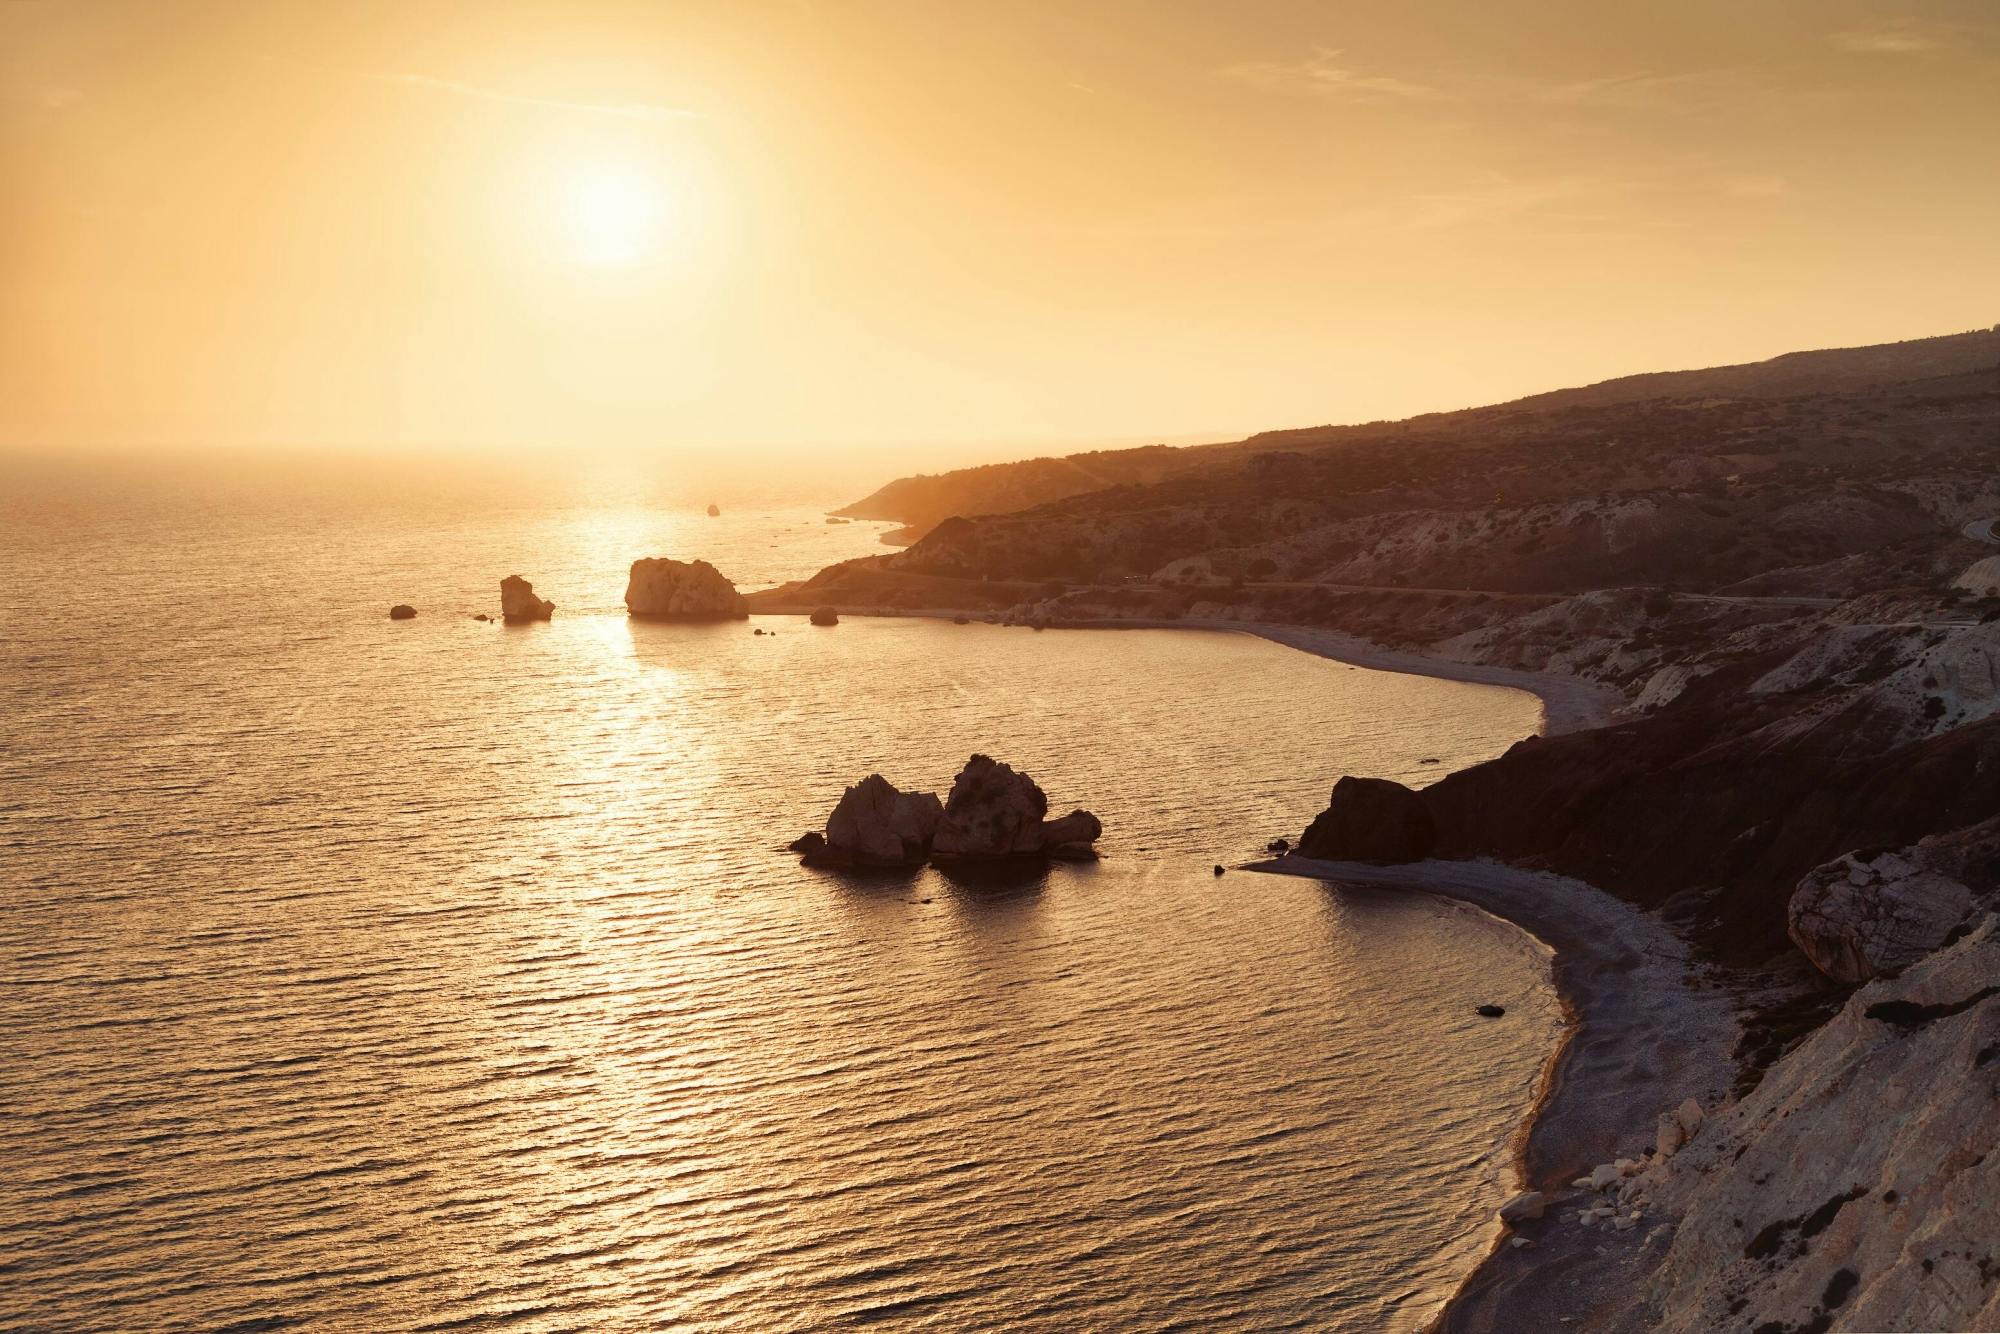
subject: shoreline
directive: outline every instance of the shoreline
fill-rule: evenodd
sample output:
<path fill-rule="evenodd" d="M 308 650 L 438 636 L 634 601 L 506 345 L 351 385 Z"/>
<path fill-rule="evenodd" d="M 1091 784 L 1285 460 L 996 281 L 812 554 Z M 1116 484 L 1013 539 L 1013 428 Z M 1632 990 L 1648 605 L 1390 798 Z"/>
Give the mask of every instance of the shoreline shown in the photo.
<path fill-rule="evenodd" d="M 1697 962 L 1689 946 L 1660 920 L 1584 882 L 1489 861 L 1430 861 L 1390 867 L 1288 856 L 1244 864 L 1244 870 L 1303 877 L 1337 885 L 1407 889 L 1461 902 L 1505 920 L 1551 950 L 1551 980 L 1565 1016 L 1565 1033 L 1549 1060 L 1512 1152 L 1519 1189 L 1542 1191 L 1550 1202 L 1544 1218 L 1506 1228 L 1496 1223 L 1493 1243 L 1435 1315 L 1427 1328 L 1447 1334 L 1503 1334 L 1525 1328 L 1616 1328 L 1622 1316 L 1637 1315 L 1629 1287 L 1663 1254 L 1670 1230 L 1653 1219 L 1627 1233 L 1583 1227 L 1564 1211 L 1572 1197 L 1601 1198 L 1569 1184 L 1598 1164 L 1637 1155 L 1652 1143 L 1657 1117 L 1688 1096 L 1711 1108 L 1728 1096 L 1737 1068 L 1733 1055 L 1740 1031 L 1733 997 L 1723 988 L 1690 985 Z"/>
<path fill-rule="evenodd" d="M 1552 736 L 1610 725 L 1629 702 L 1623 694 L 1609 686 L 1574 676 L 1477 664 L 1384 647 L 1362 637 L 1323 627 L 1215 618 L 1101 618 L 1065 621 L 1051 630 L 1104 630 L 1155 629 L 1245 633 L 1319 657 L 1361 668 L 1522 690 L 1535 696 L 1542 704 L 1541 734 Z M 990 610 L 923 608 L 903 610 L 888 609 L 842 613 L 856 617 L 908 618 L 953 620 L 960 617 L 982 624 L 993 614 Z M 810 607 L 754 607 L 751 616 L 795 616 L 808 614 Z"/>

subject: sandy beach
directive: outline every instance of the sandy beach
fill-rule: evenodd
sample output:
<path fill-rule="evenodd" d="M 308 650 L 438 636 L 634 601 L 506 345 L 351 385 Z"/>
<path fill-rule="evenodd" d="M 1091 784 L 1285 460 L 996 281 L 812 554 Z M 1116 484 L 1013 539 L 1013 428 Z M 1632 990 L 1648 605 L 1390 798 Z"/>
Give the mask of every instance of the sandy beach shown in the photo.
<path fill-rule="evenodd" d="M 1630 1285 L 1646 1273 L 1666 1244 L 1653 1219 L 1626 1234 L 1580 1227 L 1562 1201 L 1584 1194 L 1569 1183 L 1600 1163 L 1638 1155 L 1652 1143 L 1657 1116 L 1690 1096 L 1710 1108 L 1726 1096 L 1736 1072 L 1732 1055 L 1739 1033 L 1732 996 L 1719 985 L 1706 984 L 1687 946 L 1662 922 L 1583 882 L 1488 861 L 1435 861 L 1387 867 L 1288 856 L 1247 865 L 1244 869 L 1308 877 L 1338 884 L 1407 888 L 1459 900 L 1506 919 L 1540 939 L 1555 953 L 1551 976 L 1568 1016 L 1568 1032 L 1547 1071 L 1535 1111 L 1518 1146 L 1521 1188 L 1541 1190 L 1552 1199 L 1547 1216 L 1513 1230 L 1533 1246 L 1516 1248 L 1504 1238 L 1467 1279 L 1434 1326 L 1442 1331 L 1517 1331 L 1522 1329 L 1603 1328 L 1612 1308 L 1630 1308 Z"/>

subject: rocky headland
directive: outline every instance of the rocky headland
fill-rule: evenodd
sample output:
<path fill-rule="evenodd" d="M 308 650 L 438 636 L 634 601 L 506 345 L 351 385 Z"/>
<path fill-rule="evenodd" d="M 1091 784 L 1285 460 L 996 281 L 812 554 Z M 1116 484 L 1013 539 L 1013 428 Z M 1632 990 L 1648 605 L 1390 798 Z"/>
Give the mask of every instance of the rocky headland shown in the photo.
<path fill-rule="evenodd" d="M 1270 434 L 1083 476 L 1068 468 L 906 480 L 856 508 L 925 529 L 907 551 L 847 563 L 751 599 L 757 610 L 944 614 L 1044 629 L 1115 624 L 1239 628 L 1368 665 L 1522 684 L 1544 697 L 1549 725 L 1495 759 L 1421 787 L 1331 772 L 1332 798 L 1275 868 L 1337 880 L 1382 879 L 1460 896 L 1520 922 L 1557 949 L 1555 979 L 1576 1017 L 1523 1150 L 1524 1185 L 1492 1253 L 1440 1319 L 1446 1329 L 1709 1329 L 1992 1328 L 2000 1311 L 1989 1156 L 2000 1073 L 2000 606 L 1991 521 L 2000 503 L 2000 328 L 1877 347 L 1802 353 L 1750 365 L 1631 378 L 1462 413 Z M 1031 496 L 1035 476 L 1061 494 Z"/>

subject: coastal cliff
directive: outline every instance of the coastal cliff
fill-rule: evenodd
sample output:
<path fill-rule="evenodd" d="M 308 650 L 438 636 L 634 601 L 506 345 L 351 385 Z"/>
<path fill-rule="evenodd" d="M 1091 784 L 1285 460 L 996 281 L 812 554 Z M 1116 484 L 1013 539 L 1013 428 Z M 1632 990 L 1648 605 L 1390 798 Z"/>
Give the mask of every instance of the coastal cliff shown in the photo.
<path fill-rule="evenodd" d="M 1447 1329 L 1512 1329 L 1561 1311 L 1605 1329 L 1972 1327 L 1996 1322 L 1986 1139 L 1999 1070 L 2000 962 L 1992 919 L 2000 870 L 2000 584 L 1989 575 L 2000 475 L 2000 329 L 1620 381 L 1410 422 L 1275 433 L 1184 454 L 1156 479 L 1072 492 L 1032 506 L 991 503 L 975 485 L 908 551 L 834 566 L 803 584 L 752 596 L 758 610 L 954 613 L 1040 629 L 1111 624 L 1239 626 L 1310 645 L 1320 635 L 1407 670 L 1564 677 L 1623 703 L 1616 717 L 1522 740 L 1500 757 L 1415 790 L 1368 775 L 1328 774 L 1333 800 L 1304 833 L 1292 868 L 1487 859 L 1548 873 L 1509 914 L 1559 924 L 1595 885 L 1684 941 L 1707 986 L 1723 988 L 1741 1024 L 1724 1049 L 1727 1093 L 1663 1079 L 1634 1090 L 1614 1121 L 1676 1117 L 1585 1162 L 1581 1142 L 1533 1136 L 1550 1212 L 1493 1254 L 1442 1321 Z M 1596 1055 L 1564 1058 L 1568 1098 L 1622 1040 L 1583 1016 Z M 1686 987 L 1685 978 L 1634 974 L 1606 986 Z"/>

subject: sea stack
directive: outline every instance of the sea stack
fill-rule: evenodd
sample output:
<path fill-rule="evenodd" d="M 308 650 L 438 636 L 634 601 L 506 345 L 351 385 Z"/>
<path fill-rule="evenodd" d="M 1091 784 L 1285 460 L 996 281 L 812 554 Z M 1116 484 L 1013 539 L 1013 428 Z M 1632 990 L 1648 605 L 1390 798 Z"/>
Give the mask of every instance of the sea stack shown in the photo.
<path fill-rule="evenodd" d="M 809 619 L 811 624 L 815 626 L 828 627 L 837 626 L 839 622 L 838 610 L 830 606 L 815 609 L 810 615 Z"/>
<path fill-rule="evenodd" d="M 706 561 L 683 562 L 667 558 L 643 558 L 632 562 L 624 601 L 630 615 L 635 618 L 692 621 L 738 620 L 749 617 L 748 605 L 731 581 Z"/>
<path fill-rule="evenodd" d="M 1047 800 L 1039 786 L 1027 775 L 983 755 L 974 755 L 960 772 L 944 804 L 933 793 L 901 792 L 877 773 L 846 789 L 822 831 L 810 831 L 788 846 L 811 864 L 842 866 L 919 866 L 928 861 L 961 863 L 1031 858 L 1081 860 L 1097 856 L 1091 845 L 1103 832 L 1098 818 L 1081 809 L 1054 820 L 1046 820 Z"/>
<path fill-rule="evenodd" d="M 555 606 L 553 602 L 536 596 L 531 583 L 518 575 L 509 575 L 500 582 L 502 620 L 510 625 L 551 620 Z"/>

